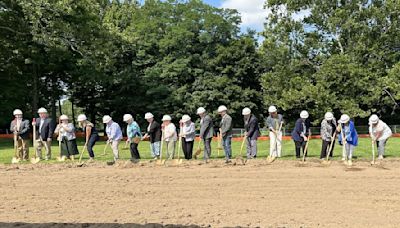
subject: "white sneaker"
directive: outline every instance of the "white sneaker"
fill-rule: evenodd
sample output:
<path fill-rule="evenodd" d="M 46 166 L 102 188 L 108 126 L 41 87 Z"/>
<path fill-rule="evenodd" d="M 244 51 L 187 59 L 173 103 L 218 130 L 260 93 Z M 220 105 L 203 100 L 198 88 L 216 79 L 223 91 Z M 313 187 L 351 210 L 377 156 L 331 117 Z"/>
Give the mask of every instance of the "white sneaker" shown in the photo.
<path fill-rule="evenodd" d="M 343 156 L 341 160 L 344 161 L 347 159 L 344 157 Z"/>
<path fill-rule="evenodd" d="M 381 155 L 379 156 L 378 157 L 379 160 L 383 160 L 383 156 Z"/>

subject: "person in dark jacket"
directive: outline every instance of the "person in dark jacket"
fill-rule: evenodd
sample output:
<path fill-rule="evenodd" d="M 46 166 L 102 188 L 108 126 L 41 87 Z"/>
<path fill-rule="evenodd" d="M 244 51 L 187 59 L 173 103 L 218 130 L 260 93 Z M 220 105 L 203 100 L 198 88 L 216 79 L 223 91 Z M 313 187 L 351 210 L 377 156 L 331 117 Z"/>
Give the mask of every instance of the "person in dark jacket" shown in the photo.
<path fill-rule="evenodd" d="M 211 143 L 213 136 L 214 131 L 212 118 L 207 114 L 205 108 L 201 107 L 197 109 L 197 113 L 200 117 L 201 118 L 200 123 L 200 137 L 202 141 L 203 139 L 204 145 L 204 159 L 206 163 L 211 156 Z"/>
<path fill-rule="evenodd" d="M 232 133 L 232 120 L 231 116 L 227 114 L 227 107 L 223 105 L 222 105 L 218 108 L 218 112 L 221 116 L 220 131 L 219 129 L 222 139 L 223 143 L 223 147 L 225 154 L 226 163 L 230 163 L 230 159 L 232 158 L 232 151 L 231 147 Z"/>
<path fill-rule="evenodd" d="M 293 138 L 295 144 L 296 158 L 300 158 L 300 153 L 302 149 L 304 155 L 305 151 L 305 146 L 308 140 L 308 136 L 312 135 L 311 134 L 310 129 L 311 124 L 309 119 L 309 115 L 307 111 L 303 111 L 300 113 L 300 117 L 296 122 L 294 130 L 292 132 L 292 140 Z M 305 157 L 307 154 L 306 152 Z"/>
<path fill-rule="evenodd" d="M 147 133 L 143 136 L 142 140 L 149 138 L 150 138 L 150 146 L 153 159 L 159 159 L 160 155 L 161 137 L 161 125 L 157 122 L 154 119 L 154 117 L 152 113 L 146 113 L 144 118 L 148 121 L 149 125 L 147 128 Z"/>
<path fill-rule="evenodd" d="M 244 108 L 242 111 L 242 115 L 244 116 L 244 126 L 246 133 L 247 154 L 247 158 L 249 159 L 256 158 L 257 154 L 257 139 L 260 135 L 259 125 L 258 120 L 251 112 L 252 111 L 248 108 Z"/>
<path fill-rule="evenodd" d="M 13 113 L 15 117 L 15 119 L 11 122 L 10 126 L 10 130 L 14 135 L 16 140 L 17 141 L 13 142 L 17 144 L 18 152 L 17 158 L 24 160 L 28 160 L 29 158 L 29 120 L 23 119 L 23 114 L 21 110 L 20 109 L 16 109 Z"/>
<path fill-rule="evenodd" d="M 87 147 L 87 150 L 89 154 L 89 161 L 93 161 L 95 156 L 93 149 L 93 148 L 95 144 L 99 139 L 98 131 L 97 130 L 93 123 L 89 122 L 85 114 L 80 114 L 77 119 L 79 123 L 79 125 L 82 129 L 85 134 L 85 143 Z"/>
<path fill-rule="evenodd" d="M 37 132 L 38 136 L 36 137 L 37 141 L 37 152 L 36 150 L 37 155 L 41 160 L 42 158 L 42 149 L 44 145 L 46 152 L 45 160 L 47 160 L 51 159 L 51 144 L 53 135 L 55 128 L 55 124 L 52 119 L 48 117 L 47 109 L 43 108 L 38 109 L 38 113 L 40 117 L 36 119 L 36 124 Z"/>

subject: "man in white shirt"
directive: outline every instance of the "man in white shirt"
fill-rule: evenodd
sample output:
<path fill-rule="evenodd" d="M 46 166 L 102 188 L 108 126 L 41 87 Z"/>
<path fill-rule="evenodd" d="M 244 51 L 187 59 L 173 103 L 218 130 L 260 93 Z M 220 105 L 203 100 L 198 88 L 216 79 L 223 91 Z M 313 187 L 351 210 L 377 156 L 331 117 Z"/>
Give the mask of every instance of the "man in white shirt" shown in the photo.
<path fill-rule="evenodd" d="M 170 121 L 172 120 L 171 116 L 167 115 L 164 115 L 162 119 L 163 123 L 162 125 L 163 135 L 164 138 L 162 139 L 165 141 L 167 152 L 167 159 L 173 159 L 174 157 L 175 151 L 175 147 L 177 139 L 176 126 Z"/>
<path fill-rule="evenodd" d="M 389 126 L 381 120 L 380 120 L 378 116 L 374 114 L 369 119 L 369 130 L 370 136 L 373 141 L 373 142 L 377 144 L 378 152 L 378 159 L 383 159 L 383 157 L 387 140 L 392 136 L 392 132 Z"/>

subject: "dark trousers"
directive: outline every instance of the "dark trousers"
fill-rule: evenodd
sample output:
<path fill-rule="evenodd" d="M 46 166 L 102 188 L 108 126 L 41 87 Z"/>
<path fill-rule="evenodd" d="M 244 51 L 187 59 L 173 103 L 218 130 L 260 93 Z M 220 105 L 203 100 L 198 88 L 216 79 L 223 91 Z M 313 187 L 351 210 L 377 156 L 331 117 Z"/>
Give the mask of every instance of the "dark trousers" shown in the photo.
<path fill-rule="evenodd" d="M 94 158 L 95 155 L 94 154 L 93 148 L 95 144 L 99 139 L 99 136 L 96 134 L 90 136 L 88 141 L 87 148 L 89 155 L 92 158 Z"/>
<path fill-rule="evenodd" d="M 207 138 L 209 139 L 204 139 L 204 158 L 202 159 L 206 160 L 210 159 L 211 155 L 211 142 L 212 138 Z"/>
<path fill-rule="evenodd" d="M 305 149 L 306 143 L 305 141 L 294 141 L 295 145 L 296 157 L 299 158 L 300 158 L 301 150 L 302 148 L 303 154 Z M 304 155 L 307 156 L 307 153 Z"/>
<path fill-rule="evenodd" d="M 140 159 L 140 155 L 138 149 L 138 144 L 134 143 L 132 143 L 130 144 L 130 148 L 131 158 L 134 159 Z"/>
<path fill-rule="evenodd" d="M 320 156 L 321 160 L 322 158 L 326 158 L 327 154 L 328 152 L 329 154 L 329 149 L 331 142 L 332 141 L 328 141 L 322 140 L 322 147 Z M 330 157 L 334 156 L 333 155 L 333 153 L 335 141 L 334 140 L 330 153 Z"/>
<path fill-rule="evenodd" d="M 188 159 L 192 159 L 193 149 L 194 141 L 186 141 L 183 137 L 182 140 L 182 148 L 184 155 L 185 159 L 190 160 Z"/>

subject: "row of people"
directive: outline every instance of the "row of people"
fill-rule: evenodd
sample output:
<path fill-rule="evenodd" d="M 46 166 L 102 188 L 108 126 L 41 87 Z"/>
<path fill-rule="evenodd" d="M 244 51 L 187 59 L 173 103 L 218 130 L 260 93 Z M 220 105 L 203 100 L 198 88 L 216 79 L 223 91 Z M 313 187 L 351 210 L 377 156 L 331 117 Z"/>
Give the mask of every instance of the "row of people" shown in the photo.
<path fill-rule="evenodd" d="M 143 136 L 140 128 L 130 113 L 123 116 L 123 121 L 127 123 L 127 137 L 130 144 L 131 157 L 136 160 L 141 158 L 138 149 L 138 145 L 141 140 L 149 139 L 151 155 L 155 159 L 159 159 L 162 140 L 165 144 L 168 159 L 174 157 L 178 138 L 177 130 L 170 115 L 164 115 L 160 124 L 156 121 L 153 114 L 146 113 L 145 118 L 149 124 Z M 57 134 L 61 145 L 61 157 L 73 159 L 78 152 L 75 133 L 75 128 L 66 115 L 60 116 L 59 123 L 54 130 L 53 121 L 49 118 L 46 108 L 40 108 L 38 112 L 39 118 L 34 119 L 32 124 L 37 127 L 37 145 L 36 156 L 42 159 L 42 147 L 46 150 L 45 160 L 51 159 L 51 144 L 53 132 Z M 340 144 L 344 146 L 342 159 L 351 162 L 353 152 L 358 143 L 358 135 L 353 123 L 348 115 L 343 114 L 338 123 L 331 112 L 327 112 L 321 124 L 321 132 L 322 145 L 320 158 L 324 159 L 327 155 L 333 156 L 334 143 L 337 135 Z M 270 106 L 268 110 L 269 114 L 266 120 L 266 125 L 269 130 L 270 144 L 270 157 L 274 159 L 282 156 L 282 131 L 284 123 L 283 116 L 278 114 L 276 106 Z M 15 118 L 11 123 L 10 130 L 17 135 L 18 155 L 21 159 L 28 159 L 29 153 L 29 121 L 22 118 L 22 110 L 16 109 L 13 114 Z M 260 135 L 260 130 L 258 120 L 248 107 L 241 110 L 244 117 L 245 138 L 247 149 L 247 159 L 257 158 L 257 139 Z M 307 111 L 302 111 L 291 134 L 294 142 L 296 158 L 300 158 L 301 152 L 306 155 L 306 145 L 311 136 L 309 115 Z M 383 158 L 386 143 L 392 133 L 389 127 L 376 115 L 372 115 L 369 120 L 370 124 L 369 130 L 372 140 L 377 144 L 379 160 Z M 219 130 L 226 161 L 228 164 L 232 156 L 231 142 L 232 138 L 232 119 L 226 106 L 222 105 L 217 110 L 221 118 Z M 195 125 L 189 115 L 183 115 L 179 123 L 179 136 L 182 140 L 182 148 L 185 159 L 192 159 L 195 136 Z M 208 160 L 211 155 L 211 142 L 214 134 L 213 120 L 202 106 L 196 110 L 200 118 L 200 138 L 204 145 L 204 152 L 203 159 Z M 121 129 L 118 123 L 114 122 L 110 116 L 106 114 L 103 118 L 103 123 L 106 124 L 107 143 L 111 146 L 115 160 L 119 159 L 119 143 L 123 138 Z M 94 145 L 99 139 L 99 134 L 94 124 L 87 120 L 86 115 L 82 114 L 77 117 L 79 125 L 85 133 L 85 146 L 88 151 L 90 160 L 93 160 L 95 155 L 93 149 Z"/>

